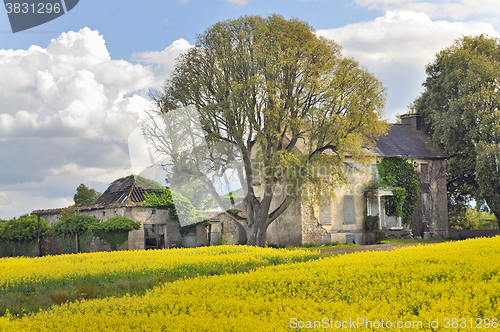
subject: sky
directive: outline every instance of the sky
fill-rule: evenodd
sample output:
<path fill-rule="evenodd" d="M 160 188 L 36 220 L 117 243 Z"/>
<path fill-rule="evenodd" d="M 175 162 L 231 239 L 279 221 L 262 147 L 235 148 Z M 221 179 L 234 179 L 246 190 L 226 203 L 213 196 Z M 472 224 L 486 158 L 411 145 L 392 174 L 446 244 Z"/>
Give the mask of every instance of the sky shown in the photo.
<path fill-rule="evenodd" d="M 381 81 L 389 93 L 384 116 L 393 123 L 396 113 L 405 114 L 412 102 L 423 90 L 426 64 L 432 62 L 437 52 L 452 45 L 454 41 L 464 35 L 486 34 L 492 37 L 500 37 L 500 2 L 496 0 L 275 0 L 81 0 L 71 11 L 45 24 L 13 34 L 6 11 L 0 12 L 0 219 L 7 219 L 40 209 L 60 208 L 72 205 L 77 186 L 82 183 L 101 192 L 115 179 L 137 172 L 137 153 L 132 143 L 138 121 L 151 106 L 148 91 L 161 88 L 174 67 L 176 57 L 196 43 L 196 36 L 216 22 L 247 15 L 279 14 L 286 18 L 296 18 L 308 22 L 319 35 L 332 39 L 343 48 L 343 55 L 354 59 Z"/>

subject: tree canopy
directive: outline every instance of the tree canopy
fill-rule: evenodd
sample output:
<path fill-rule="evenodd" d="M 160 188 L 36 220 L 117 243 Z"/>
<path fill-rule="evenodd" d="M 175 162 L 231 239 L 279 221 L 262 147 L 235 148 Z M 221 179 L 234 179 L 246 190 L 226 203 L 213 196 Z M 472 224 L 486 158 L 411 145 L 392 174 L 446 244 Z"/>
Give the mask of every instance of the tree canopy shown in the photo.
<path fill-rule="evenodd" d="M 89 188 L 83 184 L 80 184 L 78 187 L 74 196 L 75 207 L 79 207 L 92 205 L 94 202 L 101 194 L 94 189 Z"/>
<path fill-rule="evenodd" d="M 340 46 L 315 34 L 314 29 L 305 22 L 295 19 L 288 20 L 276 14 L 265 18 L 258 16 L 247 16 L 216 23 L 197 37 L 196 45 L 177 59 L 174 72 L 166 82 L 164 89 L 155 96 L 156 108 L 153 113 L 159 115 L 169 114 L 181 108 L 195 108 L 193 119 L 199 122 L 208 151 L 202 154 L 191 153 L 184 162 L 190 165 L 189 174 L 202 181 L 219 205 L 245 228 L 249 244 L 264 246 L 267 227 L 295 201 L 319 202 L 324 195 L 333 194 L 337 185 L 345 180 L 341 167 L 345 155 L 362 158 L 367 156 L 365 148 L 373 144 L 375 139 L 386 130 L 386 122 L 381 120 L 387 92 L 378 80 L 355 61 L 342 56 Z M 217 191 L 212 176 L 222 177 L 231 166 L 235 172 L 245 196 L 238 206 L 242 213 L 229 209 Z M 157 128 L 165 129 L 173 123 L 159 125 L 156 121 L 154 125 L 146 125 L 145 130 L 157 152 L 172 153 L 171 160 L 178 160 L 184 149 L 170 149 L 183 131 L 178 122 L 174 122 L 174 135 L 162 134 Z M 193 130 L 186 130 L 193 141 L 198 139 Z M 187 145 L 177 142 L 179 147 Z"/>
<path fill-rule="evenodd" d="M 498 219 L 500 215 L 500 129 L 499 125 L 500 85 L 500 40 L 482 35 L 474 37 L 465 36 L 455 41 L 453 45 L 438 53 L 434 62 L 426 67 L 427 78 L 424 84 L 425 90 L 414 103 L 419 113 L 423 114 L 423 128 L 444 150 L 450 157 L 447 164 L 447 184 L 451 211 L 464 206 L 472 201 L 485 202 Z"/>

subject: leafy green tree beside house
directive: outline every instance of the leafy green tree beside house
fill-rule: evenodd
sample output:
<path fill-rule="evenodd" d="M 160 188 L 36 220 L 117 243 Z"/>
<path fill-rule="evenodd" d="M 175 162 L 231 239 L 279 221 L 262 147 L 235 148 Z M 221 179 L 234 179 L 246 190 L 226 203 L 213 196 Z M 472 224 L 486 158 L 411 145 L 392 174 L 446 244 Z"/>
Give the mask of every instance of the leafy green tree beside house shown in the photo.
<path fill-rule="evenodd" d="M 475 37 L 465 36 L 455 41 L 453 45 L 439 52 L 433 62 L 426 67 L 427 78 L 424 84 L 425 91 L 414 102 L 418 112 L 422 115 L 422 128 L 450 157 L 447 163 L 447 185 L 450 213 L 457 216 L 464 215 L 467 206 L 474 201 L 480 205 L 483 201 L 500 221 L 500 70 L 500 39 L 480 35 Z"/>
<path fill-rule="evenodd" d="M 102 193 L 97 192 L 95 189 L 89 188 L 83 184 L 80 184 L 76 190 L 76 194 L 74 196 L 75 207 L 79 207 L 92 205 L 95 201 L 101 194 Z"/>

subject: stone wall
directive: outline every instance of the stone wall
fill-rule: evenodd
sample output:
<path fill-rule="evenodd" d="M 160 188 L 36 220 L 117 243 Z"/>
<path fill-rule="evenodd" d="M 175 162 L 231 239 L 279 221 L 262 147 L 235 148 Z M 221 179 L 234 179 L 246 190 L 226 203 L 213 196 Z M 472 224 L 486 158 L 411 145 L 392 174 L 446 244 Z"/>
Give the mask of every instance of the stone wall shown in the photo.
<path fill-rule="evenodd" d="M 302 244 L 312 243 L 320 245 L 326 242 L 330 242 L 331 238 L 327 230 L 322 227 L 314 216 L 312 208 L 308 208 L 303 205 L 301 209 L 302 225 Z"/>
<path fill-rule="evenodd" d="M 268 243 L 279 247 L 294 246 L 299 246 L 303 243 L 302 234 L 301 206 L 297 204 L 291 206 L 281 215 L 269 225 L 266 236 Z"/>

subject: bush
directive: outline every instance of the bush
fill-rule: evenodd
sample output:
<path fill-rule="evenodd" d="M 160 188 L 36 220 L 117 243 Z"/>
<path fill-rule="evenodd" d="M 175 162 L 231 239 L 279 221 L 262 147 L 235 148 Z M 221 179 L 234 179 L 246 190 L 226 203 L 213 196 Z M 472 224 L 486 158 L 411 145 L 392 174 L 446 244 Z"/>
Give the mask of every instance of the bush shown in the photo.
<path fill-rule="evenodd" d="M 0 241 L 25 242 L 31 242 L 38 239 L 38 217 L 35 215 L 31 215 L 25 214 L 18 218 L 14 218 L 0 223 Z M 49 226 L 47 222 L 42 218 L 40 218 L 40 224 L 41 234 L 44 235 L 48 232 Z"/>
<path fill-rule="evenodd" d="M 20 256 L 29 254 L 33 249 L 38 239 L 38 217 L 35 215 L 28 216 L 26 213 L 18 218 L 14 218 L 0 223 L 0 256 Z M 40 217 L 40 224 L 41 236 L 45 235 L 49 229 L 48 221 Z"/>

